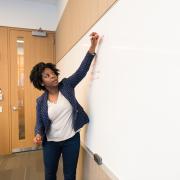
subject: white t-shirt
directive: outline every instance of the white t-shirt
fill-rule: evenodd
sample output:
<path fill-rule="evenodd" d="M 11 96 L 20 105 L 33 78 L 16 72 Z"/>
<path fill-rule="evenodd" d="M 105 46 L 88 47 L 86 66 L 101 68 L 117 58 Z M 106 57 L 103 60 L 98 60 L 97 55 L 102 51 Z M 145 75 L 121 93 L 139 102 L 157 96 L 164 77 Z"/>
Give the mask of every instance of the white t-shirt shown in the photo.
<path fill-rule="evenodd" d="M 59 92 L 58 98 L 56 103 L 50 102 L 48 99 L 48 114 L 49 118 L 51 121 L 51 125 L 49 130 L 46 136 L 47 136 L 47 141 L 56 141 L 56 142 L 65 140 L 70 138 L 75 135 L 75 131 L 73 130 L 72 121 L 73 120 L 72 107 L 68 100 L 62 95 L 60 91 Z"/>

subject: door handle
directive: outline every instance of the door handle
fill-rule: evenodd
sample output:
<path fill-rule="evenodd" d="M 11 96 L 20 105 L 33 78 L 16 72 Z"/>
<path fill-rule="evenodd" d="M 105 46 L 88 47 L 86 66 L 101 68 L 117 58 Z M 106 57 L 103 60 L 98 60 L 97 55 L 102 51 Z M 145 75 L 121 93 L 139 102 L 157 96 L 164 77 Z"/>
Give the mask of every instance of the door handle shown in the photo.
<path fill-rule="evenodd" d="M 18 111 L 18 107 L 14 106 L 12 108 L 13 111 Z"/>

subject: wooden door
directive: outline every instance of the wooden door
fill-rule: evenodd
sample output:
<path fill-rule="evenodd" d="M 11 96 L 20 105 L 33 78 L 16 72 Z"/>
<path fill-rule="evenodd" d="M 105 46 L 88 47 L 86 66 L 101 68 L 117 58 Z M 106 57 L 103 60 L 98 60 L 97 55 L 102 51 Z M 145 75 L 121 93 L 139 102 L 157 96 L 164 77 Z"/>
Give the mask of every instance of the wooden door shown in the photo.
<path fill-rule="evenodd" d="M 2 98 L 0 98 L 0 155 L 9 153 L 10 151 L 10 125 L 9 102 L 9 72 L 8 53 L 8 29 L 4 27 L 0 27 L 0 87 L 1 91 L 0 93 L 2 96 Z"/>
<path fill-rule="evenodd" d="M 30 82 L 29 77 L 32 67 L 36 64 L 41 61 L 46 62 L 50 62 L 55 63 L 54 50 L 54 33 L 48 33 L 48 37 L 37 37 L 33 36 L 31 31 L 20 30 L 10 29 L 10 71 L 11 77 L 10 75 L 11 87 L 11 127 L 12 137 L 11 135 L 12 152 L 16 152 L 31 149 L 33 146 L 34 129 L 36 117 L 35 118 L 36 99 L 41 93 L 34 88 Z"/>

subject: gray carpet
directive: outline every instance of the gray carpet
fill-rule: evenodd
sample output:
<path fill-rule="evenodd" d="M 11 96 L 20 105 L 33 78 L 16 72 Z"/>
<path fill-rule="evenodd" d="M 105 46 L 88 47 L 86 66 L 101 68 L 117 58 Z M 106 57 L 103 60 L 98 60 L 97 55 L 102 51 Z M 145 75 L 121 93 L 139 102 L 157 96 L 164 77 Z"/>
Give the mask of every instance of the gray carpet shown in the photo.
<path fill-rule="evenodd" d="M 42 151 L 40 150 L 36 151 L 17 153 L 5 156 L 0 156 L 0 180 L 44 180 L 44 172 L 42 155 Z M 62 168 L 62 164 L 60 161 L 57 176 L 58 177 L 57 180 L 63 180 Z"/>

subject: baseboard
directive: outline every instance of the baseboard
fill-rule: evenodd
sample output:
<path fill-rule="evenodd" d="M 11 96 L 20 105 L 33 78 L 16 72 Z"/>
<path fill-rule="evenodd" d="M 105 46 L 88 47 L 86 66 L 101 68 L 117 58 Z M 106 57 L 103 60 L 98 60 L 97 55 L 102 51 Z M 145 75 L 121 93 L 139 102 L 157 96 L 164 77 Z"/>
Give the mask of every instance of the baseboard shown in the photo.
<path fill-rule="evenodd" d="M 103 163 L 103 161 L 101 165 L 98 165 L 94 159 L 94 155 L 92 151 L 88 148 L 87 147 L 82 141 L 81 144 L 81 150 L 80 154 L 81 160 L 81 165 L 82 171 L 80 172 L 84 172 L 81 175 L 82 179 L 85 180 L 119 180 Z"/>

